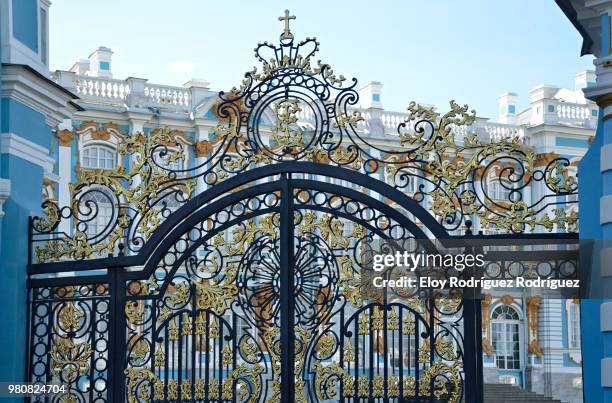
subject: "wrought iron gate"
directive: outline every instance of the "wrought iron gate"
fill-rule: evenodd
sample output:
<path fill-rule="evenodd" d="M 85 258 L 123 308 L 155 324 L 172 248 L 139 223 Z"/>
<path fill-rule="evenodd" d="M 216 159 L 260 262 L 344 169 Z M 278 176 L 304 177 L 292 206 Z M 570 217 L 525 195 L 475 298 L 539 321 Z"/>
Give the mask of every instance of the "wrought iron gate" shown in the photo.
<path fill-rule="evenodd" d="M 175 171 L 163 164 L 182 158 L 176 131 L 163 129 L 126 138 L 120 152 L 133 163 L 130 170 L 85 172 L 73 186 L 73 204 L 64 208 L 46 202 L 47 217 L 31 220 L 31 242 L 36 261 L 29 266 L 30 310 L 28 352 L 28 380 L 69 384 L 71 389 L 54 401 L 341 401 L 478 402 L 481 378 L 480 302 L 453 297 L 423 298 L 422 294 L 371 297 L 362 250 L 375 240 L 417 240 L 414 247 L 435 247 L 429 240 L 462 240 L 450 232 L 469 231 L 472 219 L 516 234 L 537 226 L 567 228 L 576 224 L 573 214 L 548 217 L 549 196 L 529 206 L 517 194 L 531 182 L 543 181 L 553 197 L 573 193 L 576 183 L 564 176 L 565 161 L 559 158 L 540 170 L 533 167 L 533 154 L 515 138 L 485 141 L 466 131 L 476 115 L 451 102 L 452 111 L 442 116 L 412 103 L 398 131 L 399 149 L 385 148 L 369 135 L 357 105 L 356 79 L 349 84 L 326 64 L 310 65 L 319 45 L 313 38 L 296 44 L 287 24 L 278 47 L 264 43 L 255 50 L 264 70 L 248 72 L 242 86 L 220 95 L 214 110 L 221 123 L 209 139 L 197 143 L 205 157 L 195 168 Z M 493 207 L 481 180 L 491 171 L 513 183 L 508 201 Z M 101 199 L 114 206 L 108 225 L 92 234 L 88 225 L 97 214 Z M 507 276 L 505 268 L 494 276 Z M 547 276 L 561 276 L 554 270 Z"/>

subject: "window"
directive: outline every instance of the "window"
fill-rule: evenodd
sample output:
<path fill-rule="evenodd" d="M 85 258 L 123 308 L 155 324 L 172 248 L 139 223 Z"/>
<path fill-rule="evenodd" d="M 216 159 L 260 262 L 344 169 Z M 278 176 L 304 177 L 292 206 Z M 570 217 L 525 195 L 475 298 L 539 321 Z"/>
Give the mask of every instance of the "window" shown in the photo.
<path fill-rule="evenodd" d="M 40 50 L 42 64 L 47 64 L 47 13 L 45 9 L 41 8 L 40 11 L 41 38 L 41 52 Z"/>
<path fill-rule="evenodd" d="M 488 186 L 488 190 L 487 195 L 493 200 L 509 200 L 512 187 L 514 187 L 506 180 L 501 180 L 494 175 L 491 177 L 489 177 Z"/>
<path fill-rule="evenodd" d="M 555 106 L 553 105 L 548 105 L 547 107 L 547 111 L 550 113 L 554 113 L 555 111 Z"/>
<path fill-rule="evenodd" d="M 597 117 L 598 115 L 598 110 L 596 109 L 592 109 L 591 113 L 592 117 Z"/>
<path fill-rule="evenodd" d="M 109 230 L 107 227 L 113 218 L 113 207 L 110 196 L 100 190 L 90 190 L 81 200 L 81 202 L 83 211 L 91 211 L 91 213 L 82 217 L 82 224 L 87 226 L 79 229 L 85 229 L 88 239 L 96 238 L 105 233 L 105 230 Z"/>
<path fill-rule="evenodd" d="M 91 145 L 93 146 L 88 146 L 83 149 L 83 153 L 82 164 L 84 168 L 95 169 L 114 169 L 116 165 L 116 154 L 114 150 L 109 147 L 98 145 Z"/>
<path fill-rule="evenodd" d="M 515 114 L 516 112 L 516 106 L 512 104 L 508 105 L 508 113 L 511 114 Z"/>
<path fill-rule="evenodd" d="M 100 70 L 106 70 L 106 71 L 110 70 L 110 62 L 106 61 L 100 61 L 99 66 Z"/>
<path fill-rule="evenodd" d="M 373 93 L 372 98 L 373 101 L 376 102 L 380 102 L 380 94 L 376 93 Z"/>
<path fill-rule="evenodd" d="M 12 2 L 12 16 L 13 36 L 22 43 L 34 52 L 38 52 L 38 15 L 37 0 L 21 0 Z"/>
<path fill-rule="evenodd" d="M 500 305 L 493 311 L 492 316 L 491 331 L 493 347 L 495 351 L 495 360 L 497 368 L 504 369 L 520 369 L 519 316 L 516 310 L 510 306 L 506 305 Z"/>
<path fill-rule="evenodd" d="M 568 344 L 569 348 L 574 349 L 580 349 L 580 305 L 576 301 L 570 300 L 567 305 L 567 312 L 568 340 Z"/>

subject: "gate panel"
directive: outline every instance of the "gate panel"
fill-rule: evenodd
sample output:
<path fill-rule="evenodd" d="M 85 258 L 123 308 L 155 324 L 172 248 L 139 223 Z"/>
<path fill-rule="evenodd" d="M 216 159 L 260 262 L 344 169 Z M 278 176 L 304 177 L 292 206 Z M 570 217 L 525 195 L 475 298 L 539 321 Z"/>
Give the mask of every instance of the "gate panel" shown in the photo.
<path fill-rule="evenodd" d="M 279 215 L 280 198 L 276 187 L 268 186 L 251 187 L 240 200 L 231 200 L 213 214 L 200 217 L 187 226 L 164 252 L 158 262 L 150 262 L 151 276 L 146 280 L 127 281 L 126 317 L 128 330 L 127 339 L 126 399 L 137 402 L 168 400 L 225 401 L 267 401 L 280 394 L 279 336 L 281 328 L 278 297 L 278 273 L 269 269 L 278 263 Z"/>
<path fill-rule="evenodd" d="M 398 401 L 459 402 L 463 395 L 462 304 L 460 299 L 421 299 L 418 290 L 407 296 L 398 290 L 372 289 L 367 273 L 367 252 L 376 241 L 397 241 L 406 244 L 411 240 L 415 251 L 421 248 L 415 236 L 423 237 L 425 228 L 419 228 L 414 221 L 402 213 L 359 192 L 357 187 L 345 188 L 322 182 L 296 179 L 294 192 L 295 254 L 294 294 L 296 299 L 295 330 L 296 346 L 296 401 Z"/>
<path fill-rule="evenodd" d="M 30 334 L 30 365 L 31 383 L 66 385 L 66 390 L 50 399 L 54 402 L 68 401 L 73 402 L 110 402 L 108 395 L 109 345 L 109 333 L 112 317 L 110 306 L 109 284 L 99 283 L 97 284 L 35 287 L 30 290 L 31 305 Z M 31 401 L 40 402 L 47 401 L 45 396 L 33 396 Z"/>

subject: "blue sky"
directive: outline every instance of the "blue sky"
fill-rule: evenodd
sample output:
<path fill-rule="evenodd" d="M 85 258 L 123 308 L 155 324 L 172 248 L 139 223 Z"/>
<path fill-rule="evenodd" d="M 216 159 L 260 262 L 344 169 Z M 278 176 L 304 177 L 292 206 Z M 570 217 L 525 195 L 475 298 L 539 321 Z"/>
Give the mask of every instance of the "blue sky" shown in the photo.
<path fill-rule="evenodd" d="M 592 57 L 579 57 L 581 38 L 552 0 L 377 0 L 308 0 L 211 1 L 207 0 L 108 0 L 102 1 L 54 0 L 50 14 L 50 61 L 52 69 L 68 69 L 75 60 L 86 57 L 98 45 L 108 46 L 114 50 L 112 70 L 115 78 L 140 77 L 159 84 L 180 85 L 192 77 L 208 80 L 216 91 L 240 84 L 243 73 L 254 66 L 253 49 L 258 42 L 277 40 L 283 26 L 277 19 L 287 7 L 298 19 L 291 24 L 296 39 L 315 36 L 321 41 L 320 58 L 331 65 L 337 73 L 358 78 L 361 85 L 376 79 L 384 84 L 382 101 L 386 109 L 402 111 L 411 100 L 436 106 L 445 111 L 450 99 L 469 104 L 483 117 L 497 118 L 497 96 L 505 91 L 513 91 L 519 94 L 521 108 L 528 104 L 528 90 L 542 83 L 573 88 L 573 74 L 592 67 Z"/>

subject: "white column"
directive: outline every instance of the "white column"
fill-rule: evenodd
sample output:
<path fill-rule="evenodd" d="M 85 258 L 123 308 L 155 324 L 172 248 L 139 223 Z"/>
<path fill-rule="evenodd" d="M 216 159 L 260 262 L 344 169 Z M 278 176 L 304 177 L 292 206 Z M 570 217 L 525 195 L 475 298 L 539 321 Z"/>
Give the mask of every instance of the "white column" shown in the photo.
<path fill-rule="evenodd" d="M 205 141 L 209 141 L 209 128 L 199 124 L 196 124 L 196 142 Z M 205 163 L 207 159 L 207 155 L 200 154 L 196 143 L 195 152 L 195 165 L 198 166 Z M 202 178 L 197 180 L 196 185 L 196 194 L 203 192 L 206 188 L 204 178 Z M 206 167 L 202 167 L 197 170 L 196 174 L 203 172 L 208 168 Z"/>
<path fill-rule="evenodd" d="M 58 204 L 60 208 L 71 205 L 70 184 L 73 180 L 72 175 L 72 152 L 73 140 L 75 136 L 71 123 L 65 123 L 63 128 L 56 133 L 59 140 L 58 165 L 58 172 L 59 176 L 58 187 Z M 69 234 L 71 233 L 71 224 L 69 220 L 62 220 L 59 225 L 59 231 Z"/>

